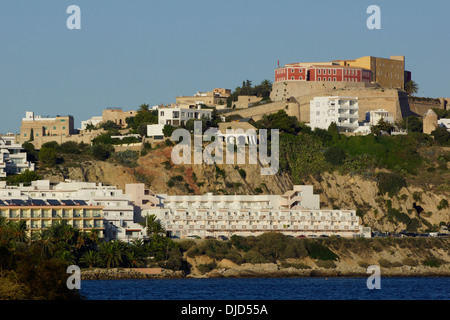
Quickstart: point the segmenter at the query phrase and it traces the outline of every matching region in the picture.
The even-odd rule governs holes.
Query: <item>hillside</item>
[[[365,225],[381,231],[400,231],[406,229],[414,231],[438,230],[440,224],[447,224],[450,220],[450,208],[442,204],[450,197],[450,183],[449,162],[441,163],[442,155],[449,155],[449,147],[421,147],[421,153],[425,155],[425,162],[417,175],[406,175],[406,184],[393,195],[381,194],[377,179],[377,173],[390,171],[385,169],[373,168],[370,174],[357,174],[336,169],[308,175],[294,180],[291,174],[281,168],[276,176],[261,176],[260,165],[177,165],[171,164],[171,155],[172,147],[162,146],[151,150],[144,156],[138,157],[134,164],[126,166],[111,158],[106,161],[100,161],[85,155],[76,155],[64,156],[64,162],[53,167],[41,167],[38,172],[43,178],[56,182],[66,179],[101,182],[124,188],[126,183],[144,183],[157,193],[178,194],[203,194],[209,192],[216,194],[282,194],[291,188],[294,183],[313,184],[315,193],[320,194],[321,208],[330,208],[355,209]],[[413,203],[421,207],[420,215],[414,208]],[[432,170],[425,170],[431,167],[438,169]]]

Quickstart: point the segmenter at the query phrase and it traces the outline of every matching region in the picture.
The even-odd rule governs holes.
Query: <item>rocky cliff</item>
[[[203,194],[209,192],[216,194],[282,194],[292,187],[292,180],[286,172],[280,172],[273,176],[262,176],[260,172],[261,166],[257,164],[227,165],[174,165],[171,161],[171,147],[160,147],[152,150],[146,156],[138,158],[136,167],[126,167],[113,161],[100,161],[89,159],[82,161],[67,161],[63,164],[40,172],[43,177],[55,182],[67,179],[100,182],[117,186],[123,189],[126,183],[144,183],[157,193],[178,194]],[[447,171],[443,173],[426,171],[414,177],[408,178],[407,186],[401,189],[399,193],[392,197],[380,194],[375,178],[367,178],[357,175],[343,175],[336,171],[331,173],[325,172],[318,176],[310,177],[304,183],[313,185],[315,193],[320,194],[321,207],[330,209],[337,208],[358,210],[357,214],[362,218],[363,224],[382,231],[400,231],[406,229],[408,225],[417,230],[438,230],[440,224],[447,224],[450,220],[450,207],[440,206],[441,201],[450,199],[450,175]]]

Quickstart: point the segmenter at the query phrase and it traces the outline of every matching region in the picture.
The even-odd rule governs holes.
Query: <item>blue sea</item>
[[[157,279],[135,280],[82,280],[80,293],[88,300],[450,300],[450,278],[440,277],[413,277],[403,278],[397,277],[381,278],[381,288],[369,290],[366,283],[367,278],[239,278],[199,279]]]

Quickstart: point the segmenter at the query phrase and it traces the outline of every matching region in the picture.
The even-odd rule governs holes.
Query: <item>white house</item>
[[[450,132],[450,119],[442,118],[443,119],[439,119],[437,123],[438,123],[438,126],[445,127],[446,127],[449,132]]]
[[[158,109],[158,123],[163,125],[168,124],[168,125],[177,126],[184,125],[188,120],[192,119],[196,120],[207,119],[211,119],[212,115],[212,109],[203,109],[199,106],[196,108],[192,108],[177,106],[172,107],[166,107]]]
[[[333,121],[338,127],[339,130],[345,132],[352,132],[359,127],[358,118],[358,98],[354,97],[347,97],[333,96],[331,97],[316,97],[310,101],[310,126],[312,129],[316,128],[327,129]]]
[[[21,145],[15,143],[15,135],[0,135],[0,177],[5,177],[9,174],[19,174],[27,170],[34,171],[35,167],[34,163],[27,161],[27,152],[21,152],[23,149]]]
[[[366,112],[366,122],[367,122],[372,126],[376,126],[382,117],[384,121],[388,123],[393,124],[394,122],[394,117],[393,113],[386,111],[388,110],[383,109],[379,109],[377,110],[373,110]]]
[[[154,124],[150,125],[147,125],[147,136],[152,138],[156,140],[163,140],[164,138],[163,129],[165,125],[163,124]]]
[[[86,130],[87,125],[89,124],[95,126],[102,122],[103,121],[103,117],[101,116],[95,116],[87,120],[81,122],[81,126],[80,130]]]

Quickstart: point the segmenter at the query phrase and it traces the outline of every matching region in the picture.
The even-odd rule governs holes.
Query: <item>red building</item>
[[[294,64],[275,69],[275,82],[288,81],[330,81],[361,82],[370,83],[372,76],[371,71],[362,68],[337,65],[331,65],[312,64],[308,66],[298,65]]]

